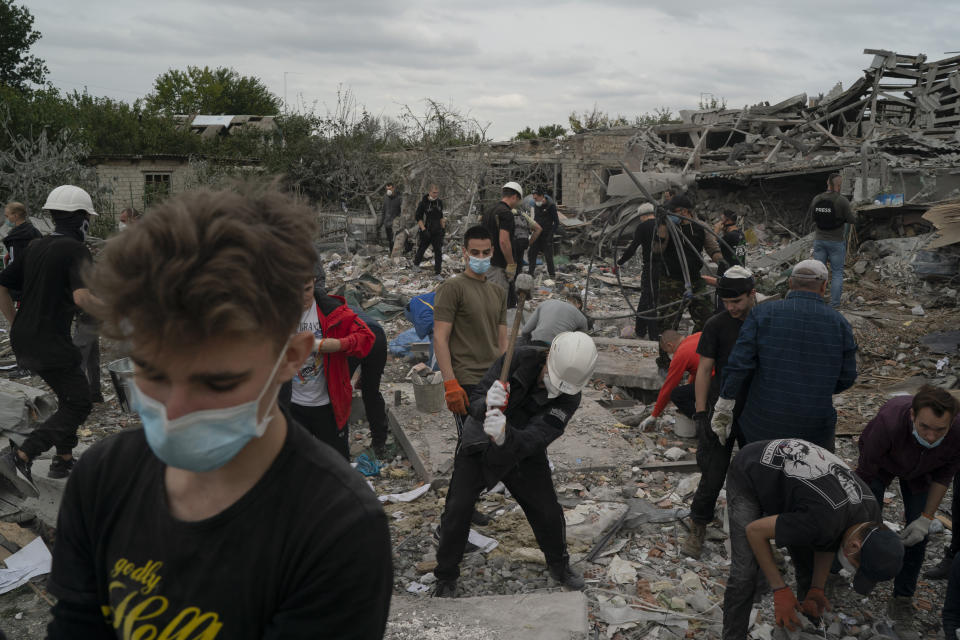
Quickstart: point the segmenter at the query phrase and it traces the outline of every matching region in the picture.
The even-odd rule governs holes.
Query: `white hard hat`
[[[556,336],[551,345],[547,361],[547,368],[550,379],[564,394],[577,394],[584,388],[591,378],[598,355],[593,339],[583,332],[563,332]]]
[[[98,215],[94,209],[90,195],[83,189],[79,187],[71,185],[61,185],[50,192],[46,201],[42,208],[45,210],[62,211],[75,211],[82,210],[92,215]]]
[[[510,189],[516,192],[521,198],[523,195],[522,188],[518,182],[511,181],[503,185],[503,189]]]

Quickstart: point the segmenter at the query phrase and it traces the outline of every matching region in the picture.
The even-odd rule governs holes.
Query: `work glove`
[[[509,383],[505,384],[497,379],[490,387],[486,395],[486,405],[488,410],[495,409],[505,409],[508,403],[509,395]]]
[[[505,268],[505,272],[509,279],[513,279],[516,274],[517,270],[517,263],[510,263],[512,264],[507,264]]]
[[[730,268],[730,264],[724,259],[720,259],[717,263],[717,277],[721,277],[724,274],[726,270]]]
[[[484,431],[493,441],[498,446],[504,445],[505,437],[506,416],[498,409],[491,409],[486,412],[486,416],[483,425]]]
[[[799,629],[801,624],[797,614],[800,605],[791,589],[787,586],[782,587],[774,590],[775,616],[775,621],[778,626],[785,627],[791,631]]]
[[[463,415],[467,414],[467,409],[469,401],[466,392],[460,385],[456,379],[444,380],[445,398],[448,409],[455,414]]]
[[[920,543],[929,532],[929,529],[932,523],[932,519],[924,513],[906,526],[904,530],[900,533],[900,538],[904,546],[909,547]]]
[[[659,429],[661,419],[657,417],[651,415],[642,421],[640,425],[641,431],[650,431]]]
[[[716,434],[721,445],[725,444],[729,436],[733,419],[733,410],[735,403],[735,399],[726,399],[721,397],[717,401],[714,408],[714,412],[711,424],[712,431]]]
[[[808,592],[800,608],[805,615],[811,618],[821,618],[824,612],[833,609],[822,588],[811,587]]]

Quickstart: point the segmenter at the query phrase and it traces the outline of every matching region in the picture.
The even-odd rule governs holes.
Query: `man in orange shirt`
[[[701,332],[697,332],[685,338],[675,330],[666,330],[660,336],[661,349],[672,356],[668,371],[651,415],[641,423],[641,429],[646,430],[658,427],[662,414],[668,403],[672,401],[681,413],[691,419],[695,411],[695,400],[694,383],[699,363],[699,357],[697,350]],[[681,385],[684,372],[689,374],[688,383]]]

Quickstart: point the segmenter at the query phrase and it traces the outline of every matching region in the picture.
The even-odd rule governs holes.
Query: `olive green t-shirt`
[[[478,383],[494,361],[501,355],[498,339],[500,325],[506,325],[506,291],[493,284],[460,274],[445,281],[438,287],[434,305],[434,320],[452,323],[449,345],[454,374],[461,385]]]

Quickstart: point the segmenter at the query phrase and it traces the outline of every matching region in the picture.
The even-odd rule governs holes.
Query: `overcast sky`
[[[669,0],[653,3],[630,0],[594,0],[590,2],[477,0],[337,1],[157,0],[86,0],[73,6],[60,0],[28,0],[37,28],[43,35],[33,52],[47,62],[52,83],[63,90],[88,88],[91,93],[131,101],[149,92],[156,77],[168,69],[191,65],[228,66],[257,77],[283,99],[285,73],[289,107],[317,104],[319,110],[335,105],[338,86],[348,87],[371,112],[395,116],[405,103],[422,112],[425,97],[448,103],[490,126],[489,135],[505,140],[527,125],[564,124],[572,110],[600,109],[630,116],[665,106],[674,110],[696,108],[701,92],[725,99],[730,107],[765,101],[776,102],[796,94],[826,92],[839,80],[846,89],[870,62],[864,48],[880,48],[937,59],[960,49],[960,3],[955,0],[832,0],[761,1]]]

